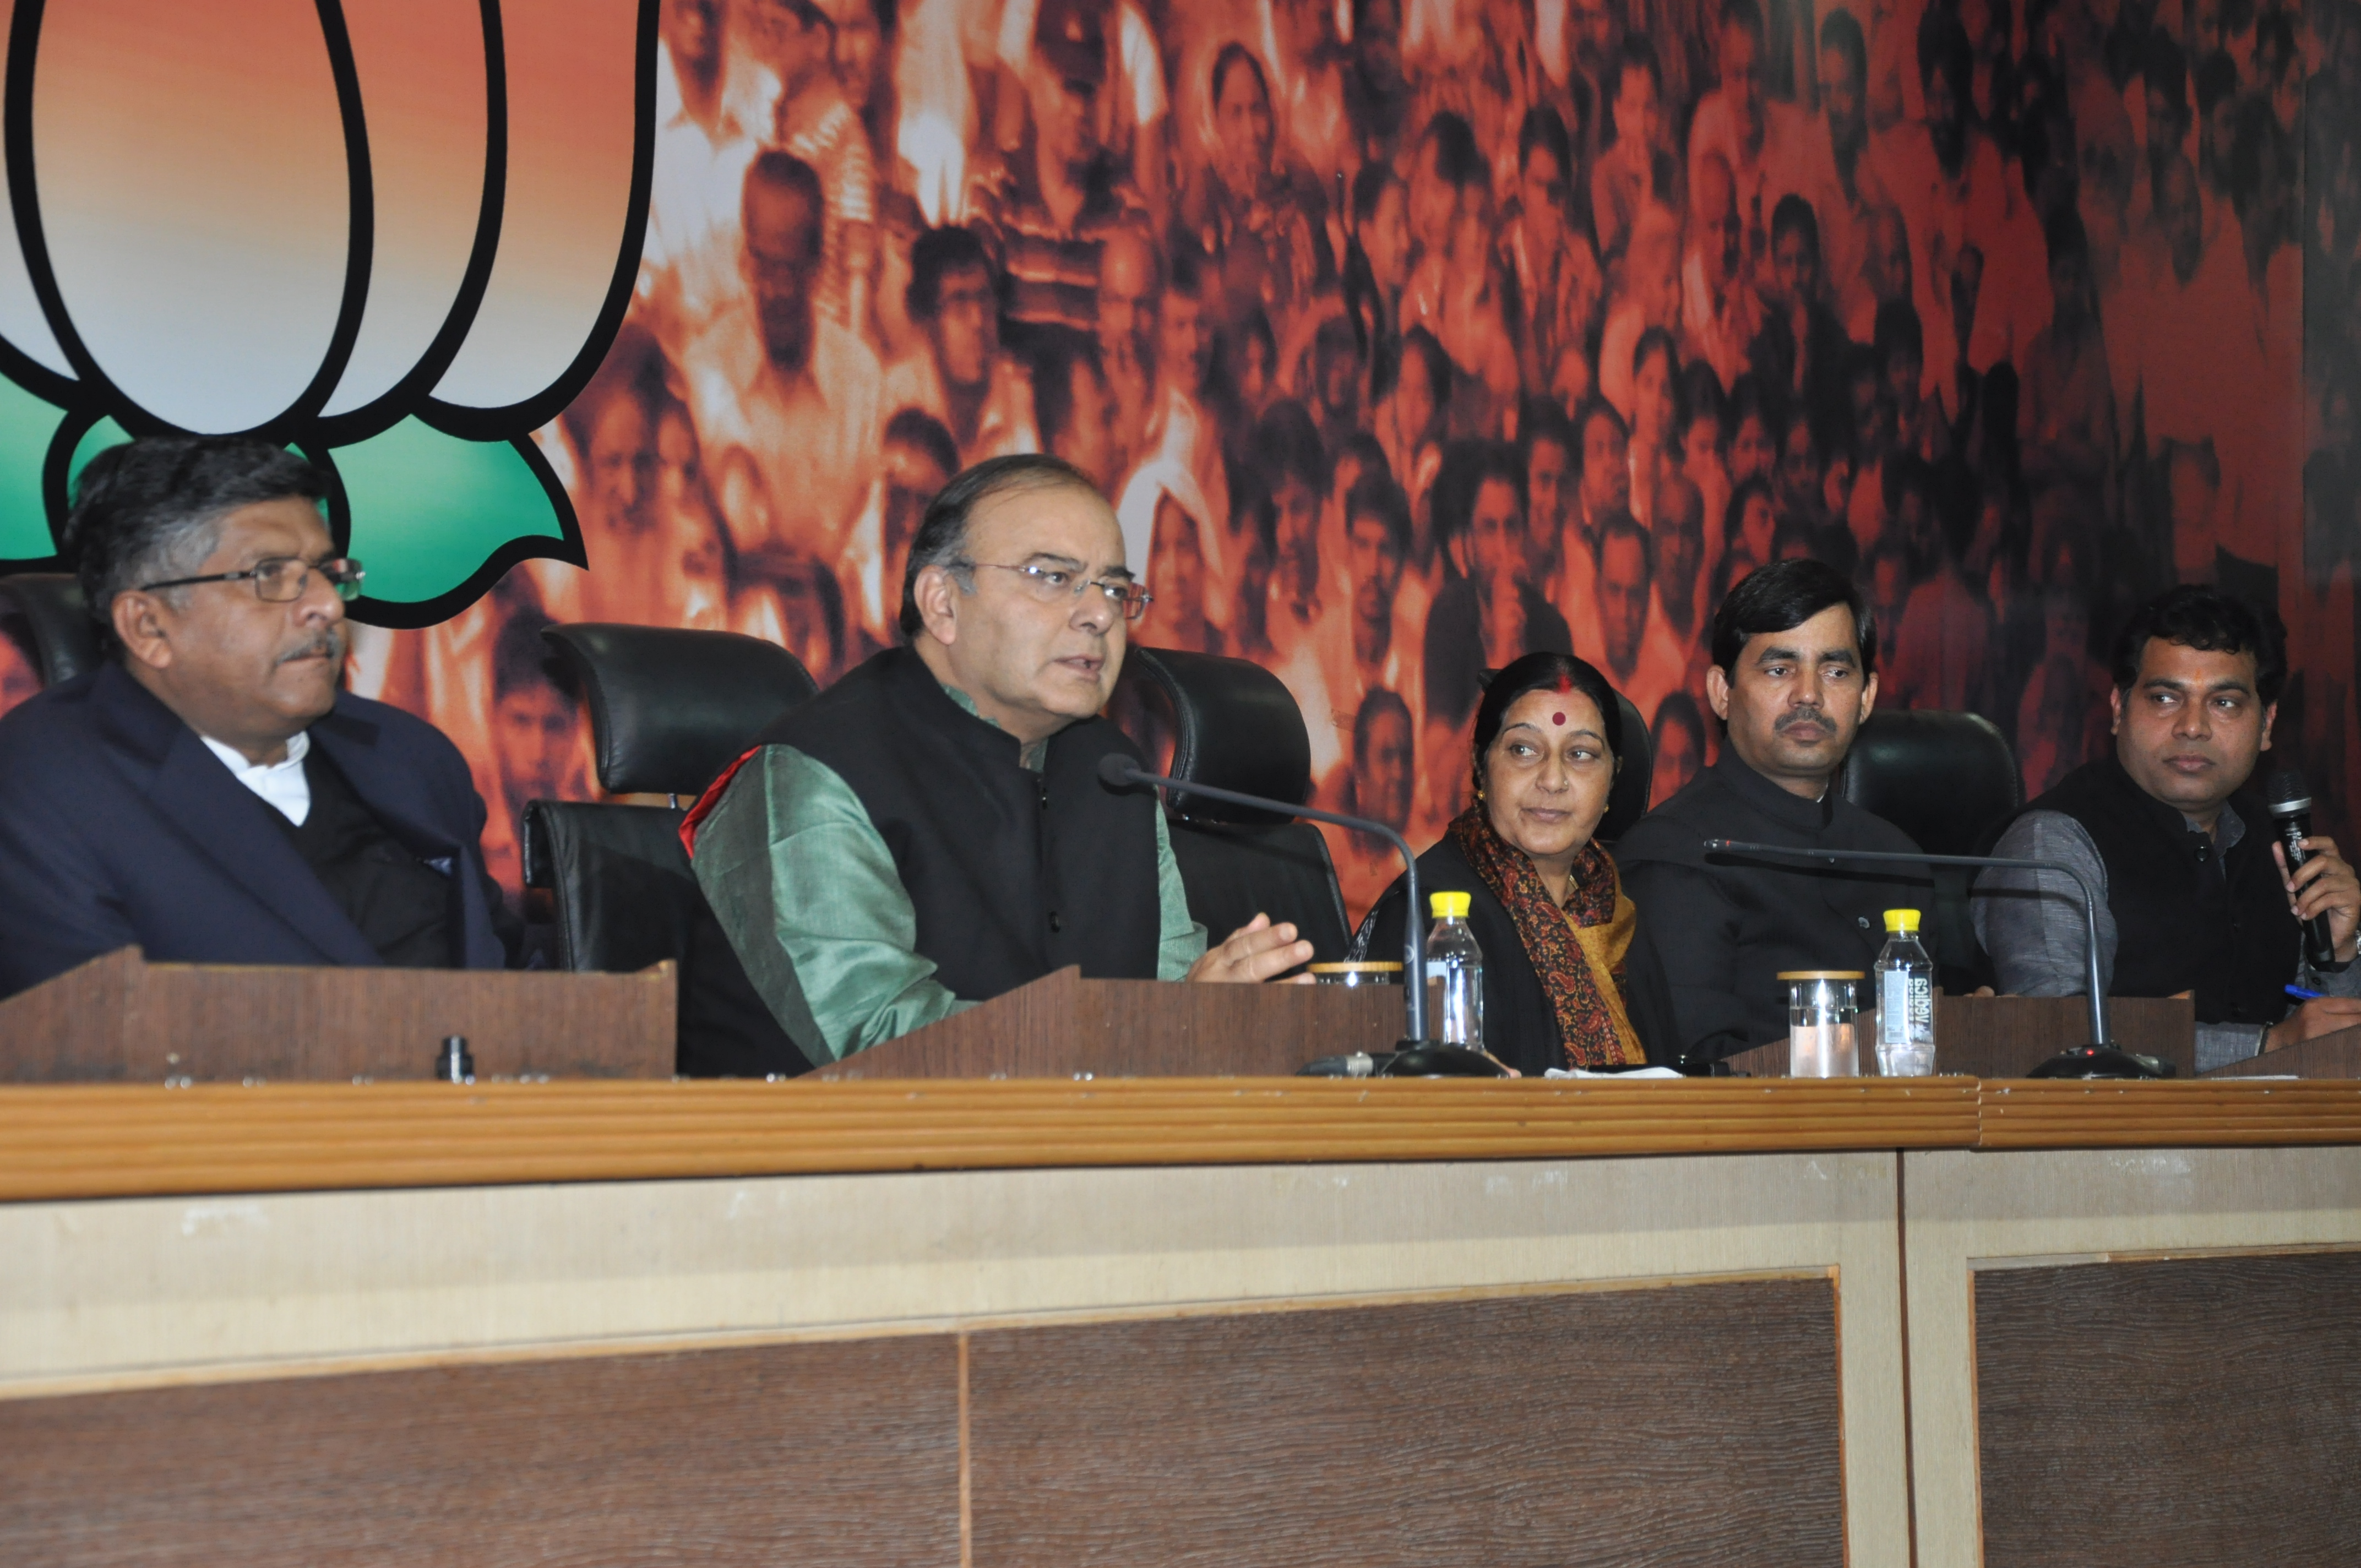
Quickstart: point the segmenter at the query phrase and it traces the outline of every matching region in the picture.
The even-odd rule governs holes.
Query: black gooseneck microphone
[[[1108,786],[1120,789],[1144,784],[1176,790],[1289,816],[1314,819],[1383,837],[1394,846],[1405,864],[1410,908],[1404,934],[1405,1045],[1414,1047],[1426,1045],[1425,990],[1419,929],[1420,882],[1415,859],[1402,835],[1380,821],[1318,809],[1307,806],[1148,773],[1123,753],[1107,753],[1098,764],[1099,776]]]
[[[2266,802],[2284,852],[2290,875],[2313,857],[2302,846],[2302,840],[2312,836],[2311,809],[2313,801],[2300,770],[2282,769],[2270,775],[2266,789]],[[2302,921],[2306,959],[2316,969],[2335,961],[2328,918],[2323,914]]]
[[[1758,855],[1818,861],[1832,864],[1860,862],[1950,865],[2058,872],[2073,878],[2081,892],[2086,929],[2086,987],[2092,1043],[2062,1051],[2033,1068],[2029,1078],[2160,1078],[2171,1075],[2171,1064],[2116,1049],[2112,1044],[2099,958],[2094,889],[2076,868],[2056,861],[2025,859],[1805,848],[1710,838],[1701,845],[1708,853]]]

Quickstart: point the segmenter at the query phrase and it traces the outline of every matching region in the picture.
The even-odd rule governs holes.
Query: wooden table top
[[[0,1089],[0,1202],[192,1193],[1053,1167],[1458,1160],[1828,1150],[2288,1145],[2361,1142],[2361,1081],[2045,1082],[1966,1079],[1424,1081],[1227,1079],[1058,1080],[554,1082],[16,1087]]]

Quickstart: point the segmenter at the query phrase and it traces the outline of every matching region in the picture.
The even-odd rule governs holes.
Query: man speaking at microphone
[[[1996,855],[2064,861],[2082,872],[2098,893],[2099,966],[2113,995],[2162,996],[2194,991],[2199,1071],[2361,1024],[2361,965],[2353,965],[2361,883],[2331,839],[2306,838],[2306,862],[2290,873],[2263,802],[2246,788],[2269,740],[2285,670],[2282,635],[2275,619],[2222,589],[2188,584],[2167,591],[2135,612],[2113,651],[2114,753],[2077,769],[2020,813],[1993,849]],[[1991,870],[1979,876],[1972,917],[2005,993],[2079,995],[2085,992],[2085,926],[2080,894],[2061,873]],[[2334,959],[2317,967],[2305,960],[2301,922],[2325,916]],[[2293,1007],[2286,988],[2292,984],[2318,997]]]
[[[1109,752],[1142,759],[1103,712],[1121,668],[1128,622],[1145,609],[1113,510],[1080,470],[1051,455],[990,458],[958,476],[934,499],[909,551],[899,624],[908,644],[881,652],[775,724],[698,802],[685,827],[699,883],[755,987],[795,1044],[816,1066],[840,1059],[1071,964],[1092,978],[1263,981],[1310,959],[1312,945],[1260,916],[1212,950],[1189,912],[1160,808],[1151,792],[1106,785],[1098,766]]]

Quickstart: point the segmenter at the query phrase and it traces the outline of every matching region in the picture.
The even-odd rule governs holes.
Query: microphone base
[[[2034,1067],[2026,1076],[2034,1079],[2064,1079],[2151,1080],[2173,1078],[2177,1072],[2173,1063],[2158,1058],[2135,1054],[2109,1046],[2081,1046],[2060,1052]]]
[[[1430,1041],[1401,1040],[1390,1060],[1380,1070],[1380,1076],[1423,1077],[1497,1078],[1506,1076],[1507,1069],[1490,1055],[1466,1047]]]

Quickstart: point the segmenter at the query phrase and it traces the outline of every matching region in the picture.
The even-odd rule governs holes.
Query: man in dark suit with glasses
[[[320,510],[325,478],[313,466],[266,441],[238,437],[138,439],[100,453],[81,474],[64,542],[111,656],[98,669],[42,693],[0,720],[0,995],[13,993],[114,949],[137,945],[150,961],[497,969],[508,961],[513,933],[480,855],[485,809],[459,751],[427,722],[343,690],[346,603],[359,592],[363,567],[336,550]]]

